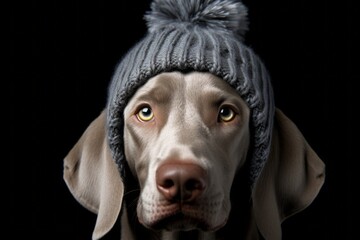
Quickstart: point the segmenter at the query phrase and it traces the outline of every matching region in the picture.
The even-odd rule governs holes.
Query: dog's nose
[[[169,162],[162,165],[157,169],[156,176],[156,181],[157,187],[160,192],[166,199],[170,201],[187,202],[191,202],[195,200],[202,194],[206,187],[206,182],[205,178],[206,174],[204,169],[197,165],[190,163]]]

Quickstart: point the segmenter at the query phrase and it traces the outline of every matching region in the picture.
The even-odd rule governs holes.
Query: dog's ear
[[[322,161],[309,145],[295,124],[278,109],[276,109],[271,150],[270,156],[266,164],[253,189],[254,217],[259,230],[265,239],[281,239],[281,223],[288,217],[304,209],[309,206],[318,194],[324,182],[325,176],[325,165]]]
[[[117,167],[111,156],[110,150],[107,143],[105,126],[106,116],[106,111],[103,111],[89,126],[75,145],[64,159],[64,179],[71,193],[80,204],[89,210],[97,214],[97,218],[92,238],[98,239],[105,235],[113,226],[116,221],[120,211],[122,203],[124,187]]]

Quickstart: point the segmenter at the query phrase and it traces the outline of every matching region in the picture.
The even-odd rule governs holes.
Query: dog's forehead
[[[137,90],[128,103],[124,111],[124,115],[129,115],[136,109],[138,104],[142,104],[150,102],[162,105],[172,103],[179,105],[183,105],[185,103],[190,103],[195,104],[197,109],[203,107],[205,103],[215,106],[217,106],[225,100],[231,102],[237,106],[239,111],[244,112],[249,112],[249,108],[238,92],[224,80],[208,72],[192,72],[188,73],[174,72],[163,72],[151,78],[142,86]]]
[[[204,92],[210,92],[216,94],[230,94],[236,96],[240,98],[239,93],[226,82],[222,79],[210,73],[206,72],[197,72],[183,73],[177,71],[173,72],[167,72],[159,74],[155,76],[150,79],[141,87],[136,91],[135,97],[151,93],[154,97],[159,93],[163,92],[167,92],[175,90],[181,90],[185,93],[185,89],[189,93],[193,92],[197,93]]]
[[[187,87],[187,89],[194,91],[195,93],[199,93],[200,92],[220,96],[218,97],[229,95],[231,95],[240,99],[241,98],[237,91],[232,87],[224,80],[210,73],[200,72],[193,72],[184,75],[184,79]]]

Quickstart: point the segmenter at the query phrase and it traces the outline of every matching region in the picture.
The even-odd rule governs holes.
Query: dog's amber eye
[[[144,107],[143,107],[139,110],[137,114],[136,114],[139,120],[144,121],[148,121],[152,120],[154,116],[153,112],[151,108],[147,106],[146,106]]]
[[[218,117],[219,121],[226,122],[232,121],[235,117],[236,115],[234,111],[229,107],[224,106],[224,107],[221,108],[219,112],[219,116]]]

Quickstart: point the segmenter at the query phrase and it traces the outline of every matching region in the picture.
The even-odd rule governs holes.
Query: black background
[[[8,238],[13,239],[19,234],[36,239],[90,239],[96,217],[77,203],[68,190],[63,180],[63,159],[90,123],[105,106],[108,86],[114,67],[123,54],[145,34],[146,30],[143,14],[149,9],[149,1],[60,1],[39,1],[13,2],[7,19],[11,28],[10,41],[4,48],[10,51],[10,57],[16,61],[6,70],[10,70],[10,91],[5,90],[5,119],[11,122],[3,129],[11,134],[9,138],[14,148],[5,150],[10,156],[11,177],[6,180],[14,184],[6,195],[12,209],[10,219],[13,227]],[[308,142],[326,164],[327,176],[325,183],[318,196],[307,209],[285,221],[282,226],[284,239],[353,239],[353,192],[356,187],[354,173],[355,161],[353,137],[354,113],[358,108],[354,103],[354,82],[359,80],[359,74],[355,72],[354,53],[356,27],[354,16],[358,11],[350,0],[346,1],[307,0],[303,1],[287,0],[262,1],[258,0],[243,0],[249,9],[250,29],[246,36],[246,42],[264,61],[272,77],[277,107],[290,117],[303,133]]]

